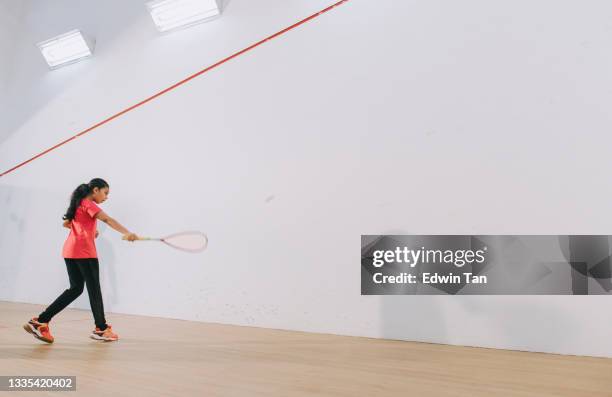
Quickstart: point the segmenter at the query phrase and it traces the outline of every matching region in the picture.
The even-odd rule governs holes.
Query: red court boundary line
[[[1,173],[0,177],[4,176],[58,148],[77,138],[82,136],[103,125],[115,119],[176,88],[201,75],[257,47],[262,44],[279,36],[319,16],[350,0],[341,0],[316,13],[261,40],[221,60],[195,73],[167,88],[117,113],[107,118],[69,138],[51,147],[29,159]]]

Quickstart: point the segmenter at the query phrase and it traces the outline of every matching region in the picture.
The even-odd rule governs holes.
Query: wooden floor
[[[116,314],[107,314],[107,319],[122,339],[115,343],[102,343],[88,339],[93,324],[90,311],[65,310],[51,322],[56,343],[49,345],[36,340],[22,329],[22,323],[43,309],[40,305],[0,302],[0,375],[57,375],[77,377],[77,393],[38,392],[34,395],[191,396],[394,396],[470,396],[572,396],[612,396],[612,359],[566,356],[350,337],[303,333]]]

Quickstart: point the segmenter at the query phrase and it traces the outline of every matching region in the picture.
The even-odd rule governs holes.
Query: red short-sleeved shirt
[[[102,210],[90,199],[83,199],[76,211],[75,216],[71,223],[71,231],[64,244],[62,254],[64,258],[80,259],[81,258],[97,258],[97,253],[95,243],[96,221],[95,215]]]

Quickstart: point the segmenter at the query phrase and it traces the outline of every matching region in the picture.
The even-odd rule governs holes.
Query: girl
[[[69,207],[64,217],[63,226],[71,230],[63,246],[63,255],[66,265],[70,284],[70,288],[66,290],[44,311],[24,325],[24,329],[38,339],[51,344],[54,339],[50,332],[48,323],[53,317],[81,295],[86,283],[90,303],[96,327],[90,336],[93,339],[105,341],[118,341],[118,335],[113,332],[111,327],[105,320],[102,297],[99,280],[99,266],[94,239],[98,237],[96,223],[97,219],[101,220],[117,231],[123,234],[125,239],[133,241],[138,238],[136,234],[132,233],[114,219],[102,211],[98,205],[107,200],[109,192],[109,184],[102,179],[94,178],[87,184],[80,184],[72,194]]]

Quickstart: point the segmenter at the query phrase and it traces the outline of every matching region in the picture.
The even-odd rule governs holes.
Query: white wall
[[[15,52],[21,27],[23,26],[22,22],[24,3],[18,0],[0,0],[0,118],[3,122],[0,123],[0,143],[8,132],[5,129],[5,121],[10,113],[7,110],[8,99],[7,94],[7,89],[12,71],[11,67],[13,64],[12,60],[15,58]]]
[[[138,233],[156,235],[186,229],[202,229],[210,235],[210,249],[202,255],[188,255],[152,244],[127,244],[107,228],[98,241],[107,311],[297,330],[537,351],[612,357],[612,313],[608,296],[360,296],[360,235],[413,233],[542,234],[590,233],[610,235],[610,143],[612,84],[612,4],[608,2],[386,1],[352,0],[341,7],[233,61],[0,179],[0,299],[48,304],[68,285],[60,252],[66,234],[59,223],[72,188],[91,177],[103,177],[111,183],[111,196],[103,208]],[[0,147],[0,166],[3,170],[217,60],[324,7],[330,1],[232,0],[220,20],[166,36],[157,35],[140,1],[75,2],[28,1],[25,25],[29,41],[35,42],[77,26],[93,33],[98,40],[95,59],[49,73],[35,48],[23,48],[15,59],[16,75],[9,90],[20,93],[10,121],[14,131]],[[89,307],[84,294],[75,306]]]
[[[10,71],[9,68],[15,45],[15,36],[20,26],[22,15],[23,3],[15,0],[0,0],[0,93],[4,92],[7,81],[6,81]]]

